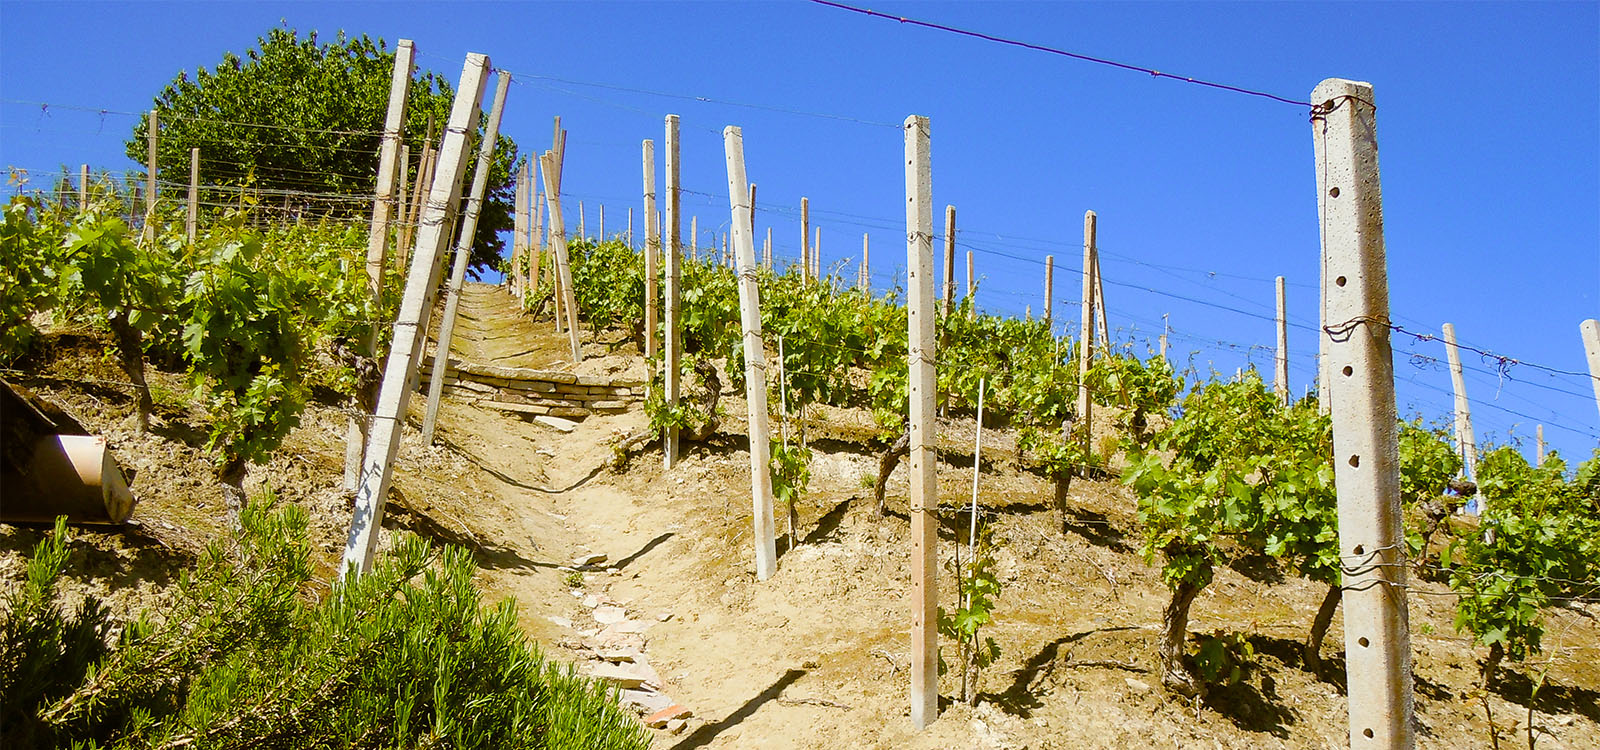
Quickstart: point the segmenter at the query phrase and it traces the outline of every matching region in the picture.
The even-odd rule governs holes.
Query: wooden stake
[[[770,463],[770,452],[764,352],[750,211],[746,204],[748,192],[741,131],[738,127],[729,126],[724,129],[724,136],[733,234],[739,257],[739,283],[748,412],[748,437],[751,466],[756,579],[764,582],[776,572],[776,555]]]
[[[1442,329],[1454,394],[1454,436],[1456,440],[1458,453],[1462,456],[1466,471],[1466,475],[1476,480],[1477,453],[1474,433],[1470,418],[1470,405],[1465,389],[1463,371],[1456,342],[1454,324],[1444,323]]]
[[[936,334],[930,151],[930,124],[927,117],[913,115],[904,120],[908,297],[909,470],[910,484],[909,509],[913,550],[911,562],[912,570],[911,717],[914,728],[922,730],[938,718],[937,627],[937,487],[935,456]]]
[[[955,264],[956,208],[952,205],[947,205],[945,215],[945,235],[943,265],[943,314],[948,315],[954,304],[955,290],[954,268]],[[971,252],[968,251],[968,279],[969,293],[972,285]]]
[[[544,203],[542,199],[541,181],[542,175],[530,175],[530,189],[532,200],[532,219],[531,236],[527,245],[531,257],[528,272],[528,293],[537,294],[541,278],[541,263],[546,244],[544,226]],[[528,166],[531,173],[537,162],[537,155],[530,159]]]
[[[604,204],[601,204],[598,209],[598,230],[597,234],[599,241],[604,242],[606,238],[605,229],[605,208]]]
[[[191,244],[195,242],[197,230],[198,212],[198,192],[200,152],[200,148],[190,148],[191,160],[187,197],[186,234],[187,241]]]
[[[376,548],[384,507],[391,479],[391,465],[399,447],[400,430],[406,415],[409,392],[407,383],[420,357],[424,336],[421,323],[426,310],[431,307],[434,290],[433,271],[449,235],[445,220],[450,211],[464,168],[467,133],[473,132],[490,60],[482,54],[468,54],[451,112],[443,149],[441,178],[432,183],[418,241],[418,251],[412,261],[393,335],[370,438],[341,569],[341,576],[369,571]]]
[[[147,142],[148,150],[145,198],[145,219],[141,237],[147,242],[154,240],[154,216],[157,198],[158,159],[160,126],[158,110],[153,109],[148,113]]]
[[[1275,394],[1286,407],[1290,401],[1288,365],[1285,283],[1285,276],[1276,276],[1276,323],[1277,343],[1275,365]]]
[[[1330,283],[1325,285],[1329,326],[1325,328],[1332,381],[1333,433],[1347,661],[1348,717],[1351,749],[1414,747],[1413,697],[1406,596],[1406,542],[1402,532],[1392,354],[1390,343],[1388,292],[1373,92],[1369,84],[1330,78],[1319,84],[1311,95],[1323,257]]]
[[[89,164],[81,164],[80,169],[80,179],[78,189],[78,210],[81,212],[87,209],[88,203],[88,186],[90,178]]]
[[[1170,332],[1169,317],[1169,313],[1163,313],[1163,332],[1159,339],[1159,352],[1161,357],[1166,361],[1168,352],[1168,337]]]
[[[444,382],[448,373],[449,355],[461,291],[471,253],[484,195],[486,190],[506,97],[512,78],[507,71],[498,71],[496,92],[480,145],[473,183],[465,204],[462,227],[454,250],[454,261],[447,289],[447,297],[437,341],[422,431],[423,445],[432,445]]]
[[[579,338],[579,327],[566,239],[560,207],[561,163],[562,155],[557,152],[546,152],[542,159],[542,166],[547,187],[546,195],[548,203],[556,272],[563,304],[573,363],[581,362],[582,358]],[[564,131],[561,140],[566,140]]]
[[[626,233],[627,243],[630,248],[634,247],[633,220],[633,210],[631,206],[627,210],[627,222]]]
[[[1536,458],[1535,467],[1543,465],[1546,452],[1546,445],[1544,437],[1544,432],[1542,423],[1536,426]]]
[[[1600,322],[1595,319],[1587,319],[1580,324],[1580,332],[1582,337],[1591,376],[1591,384],[1596,396],[1597,406],[1600,406]]]
[[[976,285],[975,264],[973,251],[966,251],[966,298],[970,303],[969,318],[975,318],[977,309],[975,297]]]
[[[656,202],[654,141],[646,138],[642,143],[644,206],[646,229],[645,266],[645,355],[647,359],[656,357],[657,339],[658,257],[660,253],[660,232],[656,222],[657,213]]]
[[[680,205],[679,119],[676,114],[665,117],[665,165],[666,197],[664,210],[666,239],[665,250],[665,268],[666,286],[665,295],[664,374],[666,403],[671,407],[676,407],[680,397],[680,364],[682,353],[682,338],[680,328],[680,278],[681,274]],[[675,427],[668,427],[663,442],[664,466],[670,470],[677,461],[679,433]]]
[[[1086,211],[1084,218],[1083,270],[1082,281],[1078,381],[1079,387],[1076,409],[1077,421],[1082,425],[1084,445],[1090,445],[1092,409],[1093,405],[1088,382],[1088,378],[1095,352],[1095,307],[1094,300],[1095,286],[1093,282],[1097,238],[1097,217],[1094,211]]]
[[[801,256],[802,280],[809,280],[811,267],[810,258],[811,253],[810,243],[809,201],[807,197],[801,197],[801,206],[802,254]]]
[[[691,216],[691,258],[693,262],[699,263],[698,250],[698,239],[697,216]]]
[[[812,267],[810,270],[810,274],[813,279],[821,279],[820,246],[821,233],[820,226],[814,228],[814,238],[811,255]]]
[[[402,39],[397,44],[383,136],[381,140],[373,210],[370,222],[366,259],[368,283],[367,291],[376,312],[382,292],[391,219],[396,213],[404,211],[406,152],[402,144],[405,111],[413,72],[415,47],[412,40]],[[347,493],[357,490],[371,425],[367,417],[348,419],[346,452],[342,487]],[[363,354],[374,358],[378,357],[378,325],[374,323],[362,345]],[[357,396],[356,405],[365,413],[374,408],[376,394],[369,388]],[[191,186],[197,181],[198,149],[192,155]],[[394,200],[397,181],[402,195],[397,205]]]

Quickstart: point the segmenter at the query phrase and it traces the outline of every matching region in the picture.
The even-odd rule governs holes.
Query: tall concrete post
[[[1406,543],[1401,524],[1397,435],[1387,281],[1373,91],[1370,84],[1330,78],[1317,86],[1310,99],[1316,107],[1312,118],[1323,255],[1327,276],[1328,344],[1340,553],[1343,571],[1349,736],[1352,750],[1372,748],[1407,749],[1414,746],[1413,693],[1406,593]]]
[[[1595,319],[1587,319],[1580,324],[1580,332],[1583,339],[1586,356],[1591,376],[1591,383],[1596,396],[1597,406],[1600,406],[1600,322]]]
[[[656,357],[657,347],[657,308],[658,288],[657,279],[658,267],[657,262],[660,251],[660,230],[656,223],[657,212],[655,178],[656,174],[654,141],[646,138],[642,143],[644,204],[646,236],[645,257],[645,355],[647,359]]]
[[[679,116],[672,114],[665,117],[664,170],[666,193],[664,210],[665,242],[665,284],[664,379],[666,404],[676,407],[680,396],[680,364],[682,353],[682,337],[680,327],[680,280],[681,276],[680,199]],[[670,470],[678,460],[678,430],[670,426],[663,440],[664,466]]]
[[[1458,452],[1463,459],[1467,475],[1476,481],[1477,458],[1475,436],[1470,417],[1470,405],[1465,389],[1463,373],[1453,323],[1444,323],[1442,329],[1454,394],[1454,436],[1456,440]]]
[[[1084,218],[1084,232],[1078,379],[1077,420],[1083,431],[1082,440],[1086,446],[1090,441],[1093,403],[1088,381],[1095,350],[1095,335],[1094,272],[1097,237],[1097,218],[1095,211],[1086,211]]]
[[[930,123],[927,117],[912,115],[905,120],[905,160],[908,311],[909,425],[909,463],[910,495],[908,500],[913,547],[912,566],[911,720],[916,730],[924,729],[938,718],[936,547],[938,520],[935,516],[938,508],[935,445],[936,359],[936,296],[934,280],[930,145]]]
[[[1275,376],[1274,381],[1275,393],[1281,404],[1288,405],[1290,400],[1288,366],[1285,286],[1285,277],[1277,276],[1275,281],[1276,293],[1276,325],[1277,341],[1275,361]]]

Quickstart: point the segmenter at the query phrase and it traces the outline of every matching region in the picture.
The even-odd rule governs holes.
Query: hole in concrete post
[[[1366,637],[1362,637],[1358,639],[1358,644],[1362,647],[1369,647],[1370,643]]]
[[[1364,736],[1369,739],[1374,737],[1374,733],[1372,729],[1367,728],[1362,731]]]
[[[1342,368],[1342,372],[1345,376],[1349,376],[1353,375],[1353,368],[1350,366],[1346,366]]]
[[[1340,276],[1335,279],[1336,286],[1342,287],[1346,285],[1346,277]]]
[[[1349,459],[1350,466],[1355,467],[1359,467],[1360,463],[1360,459],[1358,455],[1352,455]]]
[[[1364,553],[1364,545],[1356,545],[1353,550],[1353,554],[1359,555]]]
[[[1330,196],[1335,198],[1339,197],[1340,193],[1339,187],[1335,187],[1331,188],[1329,192]]]

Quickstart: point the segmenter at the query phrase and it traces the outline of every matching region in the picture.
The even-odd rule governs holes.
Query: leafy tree
[[[214,68],[183,71],[155,97],[161,128],[157,165],[160,175],[189,175],[191,148],[201,148],[200,183],[241,188],[252,200],[306,215],[359,219],[369,216],[394,60],[384,41],[338,34],[334,43],[320,44],[315,31],[301,38],[294,29],[274,28],[242,57],[228,51]],[[503,134],[497,140],[488,187],[473,243],[472,268],[492,268],[504,248],[498,233],[512,228],[512,167],[517,161],[517,145]],[[425,72],[412,78],[403,137],[415,162],[430,134],[436,144],[444,128],[454,96],[452,84],[440,74]],[[148,120],[140,119],[126,145],[127,156],[142,164],[148,159]],[[239,191],[211,190],[201,193],[204,202],[227,203],[239,200]],[[470,158],[462,185],[471,185],[475,160]],[[475,140],[481,137],[486,115],[480,118]]]

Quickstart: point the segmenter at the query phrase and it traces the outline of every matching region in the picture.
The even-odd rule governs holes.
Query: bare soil
[[[1167,588],[1140,555],[1134,497],[1116,483],[1077,480],[1070,491],[1071,530],[1057,530],[1049,482],[1018,461],[1004,430],[985,437],[979,501],[993,524],[1002,585],[991,633],[1003,649],[1000,661],[983,673],[976,707],[942,701],[941,719],[921,733],[909,722],[909,542],[903,466],[889,482],[890,517],[877,516],[869,489],[881,445],[863,440],[867,416],[824,409],[797,548],[780,541],[779,573],[766,583],[754,581],[747,443],[741,433],[742,394],[723,394],[732,417],[711,442],[685,445],[681,463],[668,473],[654,444],[614,470],[612,442],[648,423],[641,412],[591,417],[567,432],[453,399],[442,407],[438,446],[421,446],[415,428],[406,429],[384,521],[384,547],[399,529],[474,551],[487,600],[515,597],[525,630],[549,652],[593,668],[597,651],[634,648],[656,673],[660,692],[694,712],[680,732],[657,731],[656,748],[1334,748],[1348,746],[1339,619],[1324,648],[1325,675],[1306,671],[1299,651],[1324,590],[1266,560],[1249,559],[1222,570],[1193,605],[1190,633],[1250,633],[1257,660],[1245,680],[1195,703],[1164,694],[1156,668],[1156,641]],[[59,333],[12,378],[54,400],[110,438],[122,463],[137,469],[135,525],[76,530],[70,591],[104,597],[121,616],[154,605],[203,545],[223,530],[223,503],[203,446],[203,418],[189,407],[181,374],[151,372],[158,410],[151,434],[135,433],[131,397],[96,333]],[[1479,649],[1451,627],[1455,601],[1441,582],[1414,581],[1410,603],[1419,748],[1490,747],[1485,700],[1508,746],[1527,747],[1530,716],[1539,748],[1600,748],[1600,606],[1551,611],[1544,653],[1508,671],[1485,695],[1478,684]],[[331,576],[343,547],[351,502],[339,490],[346,416],[340,407],[314,403],[270,465],[253,467],[245,487],[309,509],[321,572]],[[586,334],[585,361],[574,369],[564,335],[514,313],[503,290],[470,284],[452,356],[472,361],[643,377],[645,362],[620,333]],[[941,499],[940,559],[947,562],[964,539],[972,478],[971,419],[942,423]],[[0,525],[0,586],[14,587],[43,528]],[[595,621],[616,607],[639,632],[618,632]],[[606,561],[575,571],[574,558],[603,552]],[[941,602],[953,600],[954,573],[939,578]],[[958,692],[954,670],[941,685],[944,696]],[[1531,679],[1547,669],[1544,683],[1530,702]]]

